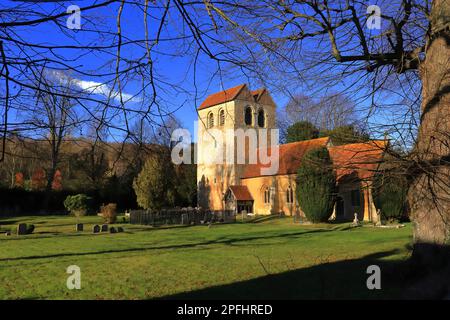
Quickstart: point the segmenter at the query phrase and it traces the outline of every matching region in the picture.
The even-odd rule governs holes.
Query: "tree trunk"
[[[427,39],[425,60],[420,67],[420,73],[422,81],[422,93],[421,122],[416,149],[416,168],[414,178],[408,196],[414,227],[414,239],[415,243],[414,254],[427,265],[436,257],[435,250],[430,250],[431,247],[436,248],[440,247],[449,242],[450,224],[450,33],[449,28],[450,6],[447,0],[433,0],[430,27],[430,32]]]

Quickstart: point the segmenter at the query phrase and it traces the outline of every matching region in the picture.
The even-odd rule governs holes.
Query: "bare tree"
[[[298,94],[292,97],[286,105],[282,109],[277,111],[277,126],[280,130],[280,139],[283,141],[285,137],[287,128],[296,122],[307,121],[311,123],[320,130],[331,130],[337,127],[353,125],[354,127],[358,124],[355,104],[351,99],[340,93],[335,93],[316,98],[308,96],[304,94]]]
[[[242,1],[208,2],[208,8],[212,12],[211,23],[221,30],[221,34],[233,33],[240,43],[253,43],[242,47],[239,60],[255,69],[254,77],[261,80],[270,73],[273,77],[268,82],[290,91],[298,83],[309,83],[309,91],[316,92],[340,86],[361,101],[370,102],[365,113],[369,114],[381,109],[403,110],[407,116],[410,108],[401,103],[408,97],[421,102],[420,128],[413,150],[403,160],[409,163],[408,175],[411,180],[409,200],[414,221],[416,243],[444,244],[449,239],[450,227],[450,183],[449,179],[450,135],[450,91],[450,52],[449,39],[450,9],[449,0],[420,1],[406,0],[377,2],[381,12],[379,16],[373,7],[368,10],[367,2],[361,1],[279,1]],[[382,29],[377,31],[367,28],[366,24],[377,18],[381,19]],[[419,244],[414,252],[420,254]]]
[[[399,112],[392,127],[401,133],[408,131],[416,116],[410,106],[420,103],[421,109],[419,133],[412,152],[403,160],[410,164],[408,175],[411,179],[410,204],[415,222],[415,241],[442,244],[448,240],[450,219],[449,172],[450,92],[449,0],[381,0],[377,2],[380,9],[381,30],[367,29],[366,24],[378,16],[376,10],[368,10],[366,1],[351,0],[330,2],[314,0],[302,1],[287,0],[271,1],[228,0],[220,1],[209,0],[187,1],[180,0],[150,1],[101,0],[91,1],[82,8],[85,24],[76,34],[66,28],[67,11],[59,4],[45,7],[14,3],[1,4],[2,19],[0,23],[1,99],[3,103],[3,155],[7,134],[11,129],[26,130],[26,123],[12,122],[9,116],[18,106],[24,90],[46,90],[35,84],[42,68],[69,71],[79,80],[80,91],[86,91],[86,82],[81,78],[89,77],[90,95],[77,99],[78,105],[88,114],[126,140],[131,136],[130,119],[146,119],[152,126],[180,106],[170,104],[173,94],[194,96],[194,104],[198,103],[197,73],[199,61],[211,60],[216,67],[211,73],[211,80],[222,82],[224,76],[236,76],[236,71],[249,80],[288,94],[303,86],[311,94],[340,88],[359,105],[364,105],[367,119],[377,111],[394,110]],[[186,79],[192,74],[194,91],[186,90],[184,81],[168,80],[161,74],[157,60],[164,56],[191,58],[186,65]],[[69,44],[43,43],[20,32],[20,28],[35,28],[50,24],[57,26]],[[123,14],[124,10],[133,10],[142,16],[144,35],[133,38],[124,33]],[[86,55],[100,55],[104,58],[96,66],[84,67],[80,60]],[[96,17],[107,7],[118,13],[112,22]],[[141,83],[139,91],[126,94],[127,84],[134,81]],[[93,41],[88,35],[93,33],[101,42]],[[100,116],[92,111],[100,105]],[[51,93],[57,96],[66,95],[60,91]],[[138,97],[141,103],[129,104]]]
[[[48,156],[49,165],[47,169],[47,178],[46,191],[51,190],[55,174],[61,159],[61,153],[63,144],[65,138],[75,126],[80,124],[74,109],[75,104],[71,96],[71,92],[73,84],[70,80],[60,79],[53,79],[49,76],[42,78],[39,86],[43,89],[36,91],[36,102],[35,107],[31,112],[31,117],[30,122],[36,127],[36,133],[39,132],[43,141],[47,144],[50,152],[40,150],[41,156],[43,153],[43,160]],[[61,95],[54,94],[55,89],[62,93]]]

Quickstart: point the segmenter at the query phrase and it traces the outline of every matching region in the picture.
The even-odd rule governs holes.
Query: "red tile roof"
[[[382,160],[383,154],[387,146],[387,141],[381,140],[375,140],[363,143],[357,143],[331,147],[329,148],[330,156],[336,169],[337,177],[338,180],[346,176],[354,175],[361,179],[367,179],[373,177],[379,164]]]
[[[231,185],[229,188],[233,194],[236,200],[245,201],[247,201],[254,200],[249,191],[247,187],[248,186]]]
[[[204,109],[215,105],[227,102],[234,100],[241,91],[246,85],[245,84],[241,84],[241,85],[222,91],[209,95],[198,108],[198,110]]]
[[[299,167],[302,159],[305,153],[310,150],[315,148],[322,147],[327,145],[329,141],[329,137],[325,137],[321,138],[308,140],[290,143],[279,145],[279,168],[277,174],[278,175],[294,174],[297,173]],[[264,165],[260,163],[255,164],[251,164],[247,165],[244,171],[242,178],[248,178],[257,177],[261,176],[261,169],[265,167],[270,167],[270,165]],[[271,149],[269,148],[268,154],[271,155]]]

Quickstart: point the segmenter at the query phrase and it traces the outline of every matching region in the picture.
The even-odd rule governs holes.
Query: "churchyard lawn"
[[[118,223],[113,226],[122,226],[126,232],[113,234],[107,233],[92,234],[93,224],[101,224],[102,218],[95,216],[81,217],[78,222],[84,223],[84,232],[75,232],[76,217],[42,216],[0,219],[0,299],[92,299],[221,298],[327,299],[332,298],[392,298],[401,297],[402,286],[401,271],[402,262],[410,256],[410,246],[412,242],[411,224],[399,229],[385,229],[368,226],[351,228],[349,223],[337,224],[305,225],[295,224],[291,218],[264,219],[259,222],[252,222],[216,225],[153,227]],[[373,264],[381,267],[381,290],[367,290],[367,267]],[[69,290],[66,285],[68,276],[67,268],[72,265],[79,266],[81,274],[81,289]],[[36,225],[32,235],[5,235],[6,230],[15,230],[17,224],[23,222]]]

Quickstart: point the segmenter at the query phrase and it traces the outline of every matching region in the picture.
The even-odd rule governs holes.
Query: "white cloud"
[[[99,82],[82,80],[78,79],[74,79],[74,84],[83,90],[90,93],[95,94],[102,95],[106,97],[110,97],[116,101],[120,101],[120,94],[118,91],[114,90],[111,91],[111,88],[107,85]],[[128,93],[122,92],[122,100],[125,102],[142,102],[138,97],[134,97],[133,95]]]
[[[112,88],[104,83],[92,81],[88,81],[75,78],[71,78],[62,72],[54,70],[50,70],[49,75],[57,78],[61,81],[69,81],[79,88],[91,94],[101,95],[105,97],[109,97],[115,101],[119,103],[121,98],[119,91],[110,89]],[[134,97],[132,94],[126,93],[122,91],[122,99],[124,103],[129,102],[142,102],[142,98]]]

